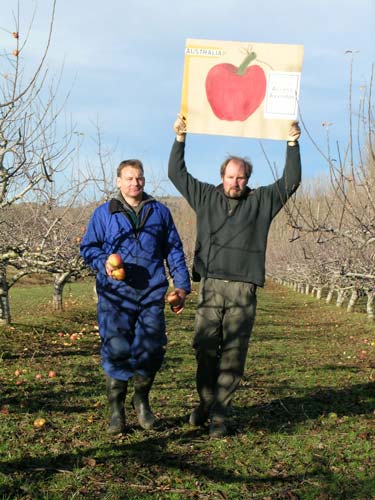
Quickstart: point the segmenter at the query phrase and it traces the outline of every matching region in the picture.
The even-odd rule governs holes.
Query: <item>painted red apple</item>
[[[239,68],[229,63],[223,63],[213,66],[209,71],[207,75],[205,85],[207,98],[214,114],[221,120],[232,121],[245,121],[262,104],[266,91],[266,77],[262,68],[257,65],[249,65],[256,57],[256,53],[252,52],[246,56]]]

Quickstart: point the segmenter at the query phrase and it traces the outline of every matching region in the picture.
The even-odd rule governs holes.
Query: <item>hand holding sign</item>
[[[304,47],[296,45],[262,44],[188,39],[186,45],[181,114],[188,119],[188,132],[276,139],[287,139],[290,122],[297,119],[300,79]],[[186,130],[180,136],[181,141]]]

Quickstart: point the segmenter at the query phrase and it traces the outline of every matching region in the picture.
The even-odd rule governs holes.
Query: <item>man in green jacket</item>
[[[271,221],[298,187],[301,179],[301,167],[299,145],[300,129],[296,121],[291,124],[287,145],[286,161],[283,175],[273,184],[255,189],[250,189],[247,184],[252,172],[252,164],[245,158],[230,156],[221,165],[221,184],[216,186],[196,180],[187,170],[184,159],[186,132],[186,120],[179,115],[174,125],[176,136],[169,159],[169,178],[194,210],[197,217],[197,233],[193,271],[193,280],[200,282],[195,324],[194,347],[197,361],[196,384],[200,402],[190,415],[190,424],[201,425],[210,420],[209,432],[211,437],[223,437],[227,432],[225,421],[228,407],[243,375],[250,336],[256,313],[256,288],[265,284],[265,258],[268,233]]]

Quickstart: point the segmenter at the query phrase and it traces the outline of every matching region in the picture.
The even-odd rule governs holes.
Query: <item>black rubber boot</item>
[[[132,401],[133,408],[135,409],[139,424],[143,429],[148,430],[152,428],[155,422],[156,418],[152,411],[150,407],[149,400],[149,393],[151,389],[155,376],[155,374],[147,377],[143,377],[137,374],[135,374],[133,378],[134,386],[134,395]]]
[[[197,350],[196,355],[197,364],[196,379],[196,386],[200,401],[199,405],[191,413],[189,420],[190,425],[197,426],[201,426],[205,424],[209,417],[210,409],[211,406],[214,401],[214,396],[216,391],[218,359],[216,353],[204,352]]]
[[[127,387],[128,383],[124,381],[120,380],[114,379],[106,375],[106,382],[107,394],[110,410],[110,423],[109,427],[107,431],[110,434],[119,434],[125,432],[125,412],[124,405],[127,391]]]
[[[244,371],[248,342],[248,338],[244,337],[235,348],[226,349],[222,353],[218,365],[218,373],[215,396],[210,409],[210,415],[211,423],[209,429],[209,433],[210,437],[219,438],[224,437],[227,432],[225,421],[227,416],[228,408],[239,385]]]

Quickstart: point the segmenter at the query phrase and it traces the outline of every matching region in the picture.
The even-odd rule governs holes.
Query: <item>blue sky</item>
[[[185,42],[186,38],[197,38],[264,43],[303,44],[304,50],[300,103],[304,121],[315,141],[324,147],[325,133],[322,122],[334,122],[329,133],[345,147],[348,137],[348,95],[350,58],[344,51],[355,49],[353,89],[354,99],[358,99],[361,86],[368,84],[372,64],[375,60],[375,37],[373,27],[375,19],[375,0],[312,0],[283,2],[272,0],[193,0],[189,2],[138,0],[58,0],[52,44],[48,57],[49,75],[57,75],[64,63],[63,78],[59,92],[61,98],[70,90],[70,96],[66,108],[85,140],[81,158],[95,162],[95,146],[91,139],[95,132],[92,124],[99,120],[105,144],[109,147],[116,146],[113,169],[123,158],[138,157],[144,161],[147,177],[167,178],[167,162],[173,138],[172,126],[180,105]],[[189,134],[185,161],[193,175],[207,182],[219,183],[219,164],[227,154],[247,155],[254,163],[253,185],[272,183],[272,175],[257,139]],[[38,59],[47,34],[51,0],[20,0],[21,33],[27,25],[34,7],[36,12],[29,43],[21,56],[31,65]],[[327,166],[303,131],[301,146],[305,179],[327,172]],[[267,140],[262,142],[271,162],[282,169],[285,152],[285,142]],[[13,31],[14,25],[11,8],[16,9],[16,1],[0,0],[1,8],[0,27]],[[15,40],[1,30],[2,50],[10,50]],[[176,193],[167,181],[163,186],[166,192]]]

